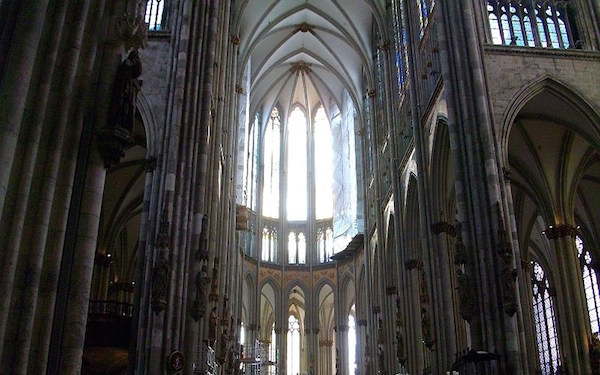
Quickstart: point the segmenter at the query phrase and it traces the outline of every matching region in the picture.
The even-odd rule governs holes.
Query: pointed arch
[[[561,81],[549,75],[548,74],[520,90],[512,99],[503,114],[501,120],[501,145],[500,150],[504,150],[502,158],[504,165],[509,165],[508,160],[508,147],[510,134],[513,126],[519,114],[528,103],[541,94],[547,93],[553,96],[565,105],[576,112],[577,118],[579,123],[572,121],[560,114],[561,108],[554,108],[552,112],[546,113],[543,115],[555,117],[564,121],[564,124],[577,134],[586,139],[598,150],[600,150],[600,110],[597,105],[587,98],[576,89],[567,83]]]

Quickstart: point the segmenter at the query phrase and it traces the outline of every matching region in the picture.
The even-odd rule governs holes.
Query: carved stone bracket
[[[231,35],[231,43],[235,46],[236,46],[240,45],[240,37],[237,35]]]
[[[107,169],[119,164],[121,160],[125,155],[125,150],[133,144],[133,138],[128,130],[116,127],[112,129],[102,129],[97,132],[97,147],[104,161],[104,165]]]
[[[423,267],[423,263],[421,259],[410,259],[405,262],[405,268],[408,270],[418,269],[422,269]]]
[[[235,88],[236,93],[241,95],[244,94],[244,88],[239,84],[237,84]]]
[[[432,231],[435,235],[439,235],[441,233],[445,233],[449,236],[454,237],[456,236],[456,228],[451,224],[447,222],[436,222],[431,225],[431,229]]]

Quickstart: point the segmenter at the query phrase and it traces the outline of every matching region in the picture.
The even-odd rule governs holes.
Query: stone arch
[[[142,90],[138,93],[136,106],[144,127],[146,135],[146,141],[147,157],[156,156],[159,145],[156,143],[158,142],[159,128],[154,112]]]
[[[504,165],[508,165],[508,157],[507,153],[509,141],[509,137],[516,118],[525,106],[541,94],[547,93],[553,96],[565,105],[569,106],[574,110],[578,112],[580,124],[578,124],[573,121],[565,121],[571,130],[585,138],[598,150],[600,150],[600,109],[590,100],[584,95],[567,83],[563,82],[552,76],[547,75],[523,88],[515,95],[501,117],[500,130],[500,150],[504,151],[502,158]]]

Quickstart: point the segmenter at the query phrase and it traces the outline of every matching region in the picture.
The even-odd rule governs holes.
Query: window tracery
[[[298,319],[294,315],[290,315],[288,320],[287,353],[287,374],[300,374],[300,324]]]
[[[575,240],[579,261],[587,304],[588,313],[590,321],[590,325],[591,333],[595,333],[599,332],[600,318],[600,294],[597,271],[594,268],[594,263],[591,252],[586,249],[583,241],[580,236],[576,236]]]
[[[280,117],[278,109],[274,108],[271,113],[269,120],[266,127],[263,146],[264,150],[264,174],[263,197],[262,213],[264,217],[279,218],[279,191],[280,157],[280,142],[281,136]]]
[[[513,1],[501,0],[488,0],[487,7],[489,25],[493,44],[563,49],[572,48],[576,40],[573,26],[569,19],[570,1],[549,1],[529,0]]]
[[[161,25],[164,7],[164,0],[149,0],[147,3],[145,12],[144,23],[148,24],[149,30],[154,31],[162,30]]]
[[[549,282],[544,270],[539,263],[532,261],[532,289],[534,320],[539,357],[540,369],[540,374],[555,374],[561,365],[560,351],[558,343],[558,336],[556,326],[554,303]]]

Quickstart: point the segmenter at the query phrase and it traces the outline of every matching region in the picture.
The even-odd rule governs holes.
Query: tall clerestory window
[[[416,0],[417,8],[419,16],[420,24],[420,37],[423,38],[425,30],[429,22],[429,18],[435,4],[435,0]]]
[[[403,93],[408,71],[407,70],[406,56],[407,36],[404,20],[404,2],[401,0],[392,0],[392,21],[395,49],[395,62],[397,79],[398,95],[401,97]]]
[[[278,109],[274,108],[271,114],[265,130],[263,146],[264,151],[263,155],[264,175],[262,209],[263,216],[275,219],[279,217],[279,204],[280,144],[281,132],[280,121],[280,117]]]
[[[272,262],[284,261],[293,264],[306,264],[310,262],[329,262],[332,254],[346,246],[345,238],[352,235],[353,228],[350,220],[356,212],[356,198],[351,193],[355,186],[354,139],[347,134],[353,134],[353,107],[351,102],[344,103],[344,114],[332,103],[333,120],[328,119],[330,115],[321,103],[312,112],[297,104],[291,107],[291,112],[283,118],[283,112],[276,106],[271,113],[263,129],[258,115],[248,133],[245,183],[244,191],[247,195],[246,205],[251,206],[255,195],[259,196],[259,216],[263,218],[261,260]],[[255,157],[258,149],[261,154],[262,168],[255,167],[258,163]],[[257,190],[253,184],[256,180],[261,182]],[[283,257],[277,254],[278,250],[284,252]],[[262,143],[257,141],[262,138]]]
[[[586,249],[583,241],[580,236],[576,236],[575,242],[578,253],[580,268],[582,272],[582,276],[587,305],[590,322],[591,333],[598,333],[600,330],[600,292],[598,282],[597,272],[593,267],[594,264],[591,252]]]
[[[333,139],[330,124],[324,109],[322,106],[317,109],[314,124],[314,140],[315,194],[315,215],[316,220],[329,219],[333,217],[333,209],[334,205],[333,198]]]
[[[582,48],[581,44],[577,39],[577,32],[568,14],[572,12],[571,1],[557,0],[488,0],[487,7],[489,25],[493,44],[563,49],[572,48]]]
[[[539,263],[534,261],[531,263],[532,269],[532,290],[534,319],[540,366],[540,373],[544,375],[555,374],[561,364],[561,360],[557,333],[554,306],[553,299],[550,292],[550,285],[544,270]]]
[[[257,188],[258,156],[259,122],[259,115],[256,114],[248,135],[246,148],[247,152],[246,159],[246,164],[244,180],[244,197],[246,206],[256,212]]]
[[[287,212],[287,221],[306,221],[308,213],[308,172],[307,168],[308,164],[308,123],[304,111],[299,107],[295,107],[289,117],[287,129]]]

